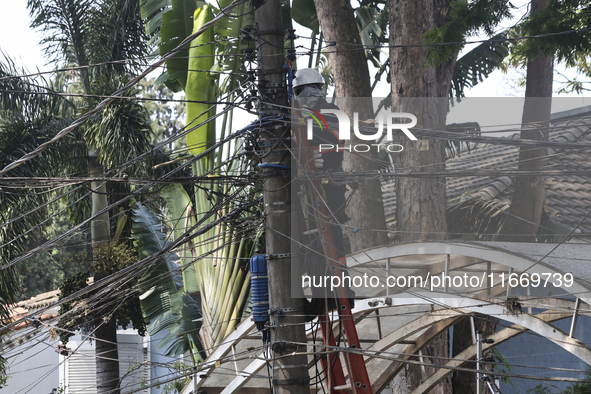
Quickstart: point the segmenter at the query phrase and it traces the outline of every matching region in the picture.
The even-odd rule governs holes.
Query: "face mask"
[[[305,86],[297,97],[299,103],[301,107],[313,107],[318,100],[318,99],[323,97],[321,91],[318,87],[311,85],[307,85],[309,86]]]

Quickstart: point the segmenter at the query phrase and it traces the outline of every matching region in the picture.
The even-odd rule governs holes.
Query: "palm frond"
[[[509,209],[509,202],[495,199],[485,200],[468,195],[457,204],[448,208],[448,232],[450,236],[455,238],[464,237],[473,237],[479,240],[490,241],[498,231]]]
[[[367,47],[365,50],[366,56],[377,68],[381,68],[380,55],[380,49],[371,47],[375,46],[378,47],[387,42],[387,38],[388,30],[387,26],[388,22],[388,8],[380,9],[374,6],[360,6],[355,11],[356,20],[359,31],[362,44]]]
[[[48,190],[38,189],[15,185],[11,187],[0,187],[0,245],[2,245],[2,253],[0,257],[0,266],[2,266],[22,253],[28,251],[34,234],[33,230],[46,219],[46,209],[44,205],[48,200]],[[56,132],[70,122],[60,117],[41,116],[37,119],[29,120],[20,118],[9,121],[0,121],[0,166],[4,167],[21,157],[42,143],[51,139]],[[55,170],[63,167],[64,160],[67,156],[69,140],[67,138],[54,145],[37,157],[12,170],[9,175],[16,177],[54,176]],[[15,302],[20,292],[20,284],[16,267],[3,268],[0,272],[0,316],[6,314],[6,305]]]
[[[498,69],[503,69],[503,62],[509,54],[509,44],[505,39],[507,36],[507,32],[503,32],[494,36],[489,40],[479,45],[457,60],[456,63],[452,80],[450,96],[455,97],[463,97],[465,91],[475,86],[486,78],[494,71]]]
[[[6,120],[13,119],[25,120],[37,119],[46,116],[63,116],[72,115],[74,108],[73,103],[63,96],[54,95],[55,91],[52,85],[41,76],[33,77],[24,76],[31,74],[24,66],[17,66],[16,62],[6,54],[0,51],[0,117]]]
[[[152,132],[149,115],[144,107],[136,101],[130,100],[116,100],[97,114],[89,119],[81,129],[82,137],[88,145],[99,152],[98,158],[100,163],[108,167],[114,167],[126,162],[151,148]]]

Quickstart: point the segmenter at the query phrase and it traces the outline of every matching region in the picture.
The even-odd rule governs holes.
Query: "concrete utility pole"
[[[263,149],[276,151],[285,148],[286,155],[264,155],[262,166],[264,205],[265,203],[267,259],[269,286],[271,347],[273,356],[273,383],[274,393],[310,394],[306,351],[308,346],[293,344],[306,342],[303,307],[303,298],[291,298],[291,242],[289,237],[291,229],[291,193],[289,168],[291,160],[286,148],[290,142],[290,126],[287,120],[275,122],[261,131],[259,143]],[[258,85],[264,102],[259,105],[260,118],[271,116],[279,117],[288,113],[285,109],[289,104],[287,98],[287,90],[284,84],[282,67],[285,63],[284,44],[284,35],[281,7],[281,0],[252,1],[255,7],[255,30],[258,52]],[[285,108],[275,107],[269,104],[279,104]]]

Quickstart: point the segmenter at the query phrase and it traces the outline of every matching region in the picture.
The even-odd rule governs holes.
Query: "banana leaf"
[[[319,29],[319,23],[315,5],[313,0],[294,0],[291,9],[291,16],[295,21],[301,25],[310,29],[317,32]]]
[[[249,275],[245,258],[252,253],[253,243],[248,234],[239,233],[229,224],[223,222],[180,248],[184,287],[186,291],[192,294],[199,291],[203,316],[203,337],[205,347],[210,348],[222,342],[225,337],[244,317],[244,311],[249,299]],[[190,44],[188,64],[183,67],[187,76],[184,88],[187,101],[187,127],[192,128],[215,114],[214,102],[227,93],[231,102],[235,90],[244,71],[243,50],[254,45],[247,32],[254,22],[251,4],[241,4],[216,23],[215,27],[208,30]],[[215,174],[232,173],[241,164],[232,160],[237,144],[232,147],[222,147],[203,160],[193,163],[193,174],[198,177],[209,173],[213,179],[206,188],[196,187],[193,200],[179,184],[165,187],[163,195],[167,203],[177,239],[208,212],[214,211],[219,215],[224,215],[236,208],[240,199],[230,199],[220,207],[220,199],[241,189],[237,186],[221,185],[215,181]],[[216,138],[214,121],[191,131],[187,136],[187,144],[191,153],[196,155],[204,151],[207,145]],[[195,10],[193,32],[212,19],[215,9],[211,6],[202,4]],[[149,1],[160,1],[163,5],[166,0],[148,0],[144,6],[145,12],[156,16],[160,9]],[[226,115],[222,125],[221,138],[232,127],[231,115]],[[166,42],[164,30],[172,20],[168,20],[165,13],[162,17],[162,43]],[[171,309],[175,301],[169,298],[157,301]],[[226,8],[232,0],[220,0],[219,7]],[[170,81],[171,76],[161,75],[159,81]],[[169,64],[167,73],[172,75],[173,69]],[[161,320],[170,319],[170,316],[162,315]],[[216,218],[212,217],[205,220],[205,224]],[[154,325],[161,325],[160,320],[155,320]],[[180,14],[176,20],[181,25]],[[176,9],[174,0],[171,8]],[[216,57],[222,60],[216,64]],[[183,77],[175,76],[177,81]],[[187,31],[185,37],[192,32]]]
[[[165,355],[176,356],[191,350],[195,355],[196,362],[202,360],[203,347],[200,342],[198,333],[201,327],[201,314],[197,304],[183,288],[183,283],[179,268],[175,262],[179,258],[175,255],[170,255],[156,260],[139,281],[140,297],[140,304],[149,335],[154,335],[165,329],[169,331],[164,340],[160,342],[158,349],[170,344]],[[159,220],[154,213],[138,202],[134,211],[134,220],[133,229],[134,243],[142,259],[160,252],[168,243]]]
[[[140,0],[141,8],[141,16],[145,21],[145,32],[152,37],[152,44],[159,44],[159,52],[162,57],[176,47],[193,32],[193,21],[192,17],[198,5],[204,5],[203,1],[187,0]],[[167,70],[157,79],[158,83],[163,83],[171,90],[177,92],[185,89],[189,64],[189,48],[185,48],[166,62]]]
[[[217,50],[219,62],[216,65],[216,71],[227,72],[227,77],[222,80],[217,92],[217,96],[231,92],[237,87],[238,75],[245,75],[245,68],[243,54],[245,50],[255,43],[253,38],[248,33],[254,24],[254,16],[250,3],[246,3],[238,6],[228,13],[226,18],[221,19],[214,27],[215,33],[220,37]],[[227,7],[231,2],[231,0],[220,0],[220,7]]]
[[[192,212],[192,203],[190,197],[180,184],[166,186],[162,191],[162,195],[166,202],[172,218],[174,218],[172,223],[175,237],[176,240],[183,235],[189,228],[195,225],[195,218]],[[182,275],[185,289],[188,293],[194,293],[199,291],[195,268],[193,262],[193,257],[188,243],[181,246],[180,251],[182,271]]]
[[[216,80],[209,72],[214,64],[215,47],[213,26],[191,42],[191,47],[189,51],[189,66],[185,90],[187,102],[187,116],[186,127],[190,129],[203,122],[215,114],[217,108],[211,103],[215,102],[214,92]],[[198,155],[206,149],[207,143],[215,139],[215,123],[213,120],[187,133],[187,146],[191,154]],[[212,20],[214,16],[212,7],[206,4],[200,7],[195,11],[193,32],[197,31],[206,23]]]

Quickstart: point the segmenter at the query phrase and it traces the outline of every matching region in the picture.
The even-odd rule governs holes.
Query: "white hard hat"
[[[297,71],[293,83],[294,88],[299,86],[313,84],[317,84],[324,85],[325,81],[321,75],[316,69],[309,68],[305,68]]]

